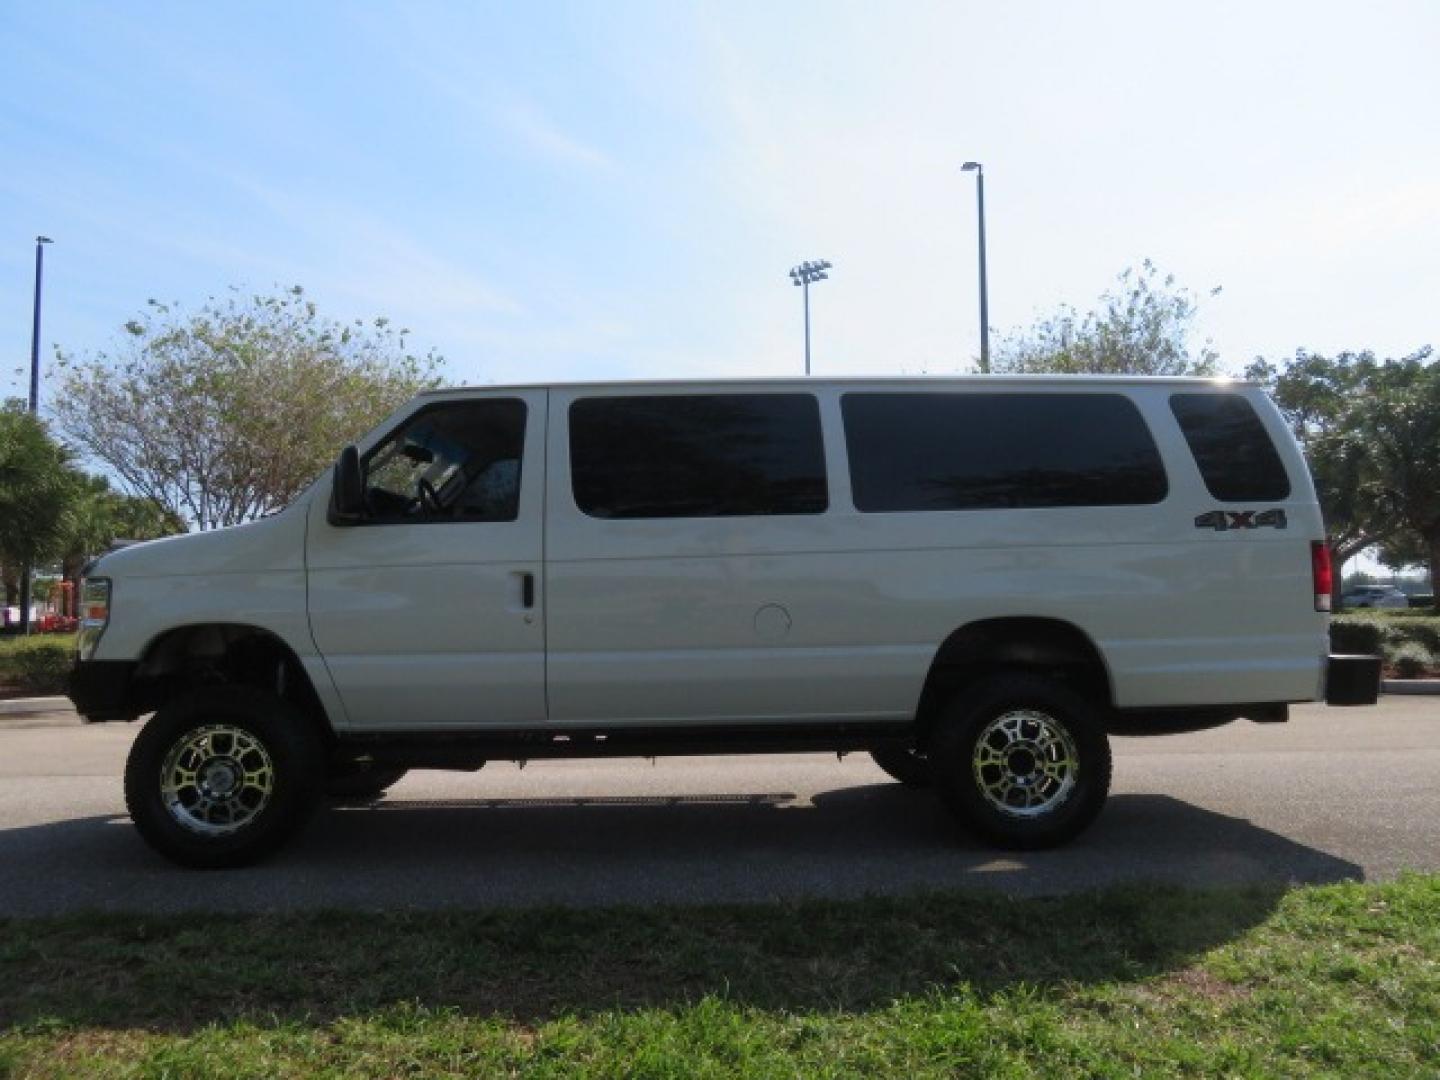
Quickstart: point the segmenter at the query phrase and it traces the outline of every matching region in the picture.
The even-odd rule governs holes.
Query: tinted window
[[[659,518],[822,513],[829,504],[817,401],[809,394],[730,394],[599,398],[576,401],[570,408],[570,452],[575,501],[583,513],[600,518]]]
[[[1154,442],[1134,404],[1120,394],[984,393],[851,393],[841,398],[855,504],[862,512],[886,512],[1145,504],[1161,501],[1167,492],[1167,480]]]
[[[363,470],[368,519],[379,521],[514,521],[518,514],[520,477],[527,407],[519,399],[488,399],[426,406],[366,456]]]
[[[1170,404],[1209,491],[1217,499],[1228,501],[1268,501],[1284,499],[1290,494],[1290,483],[1281,459],[1262,423],[1247,400],[1232,394],[1173,394]]]

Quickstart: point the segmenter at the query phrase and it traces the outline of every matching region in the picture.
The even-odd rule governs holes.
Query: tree
[[[114,491],[105,477],[83,476],[77,478],[76,495],[69,514],[60,555],[62,579],[78,583],[86,563],[108,550],[116,541],[141,541],[185,532],[185,523],[178,516],[146,498],[132,496]]]
[[[407,351],[407,331],[394,329],[385,318],[342,324],[322,317],[297,285],[276,295],[212,297],[195,313],[151,300],[145,315],[126,324],[127,341],[116,355],[100,353],[85,359],[58,357],[67,374],[54,410],[61,427],[85,452],[109,466],[125,488],[204,530],[251,520],[285,506],[329,464],[347,440],[369,427],[421,388],[433,385],[440,359],[433,351],[419,356]]]
[[[76,492],[75,474],[70,465],[68,450],[51,437],[44,423],[14,402],[0,408],[0,562],[3,568],[7,607],[16,599],[14,591],[24,568],[57,556],[63,544],[69,511]],[[28,620],[28,612],[22,612],[22,624]]]
[[[1370,445],[1386,498],[1401,523],[1423,543],[1431,575],[1432,592],[1440,578],[1440,363],[1433,362],[1428,346],[1402,359],[1387,361],[1376,370],[1372,387],[1359,406],[1361,430]],[[1440,593],[1435,606],[1440,611]]]
[[[1433,547],[1424,530],[1433,526],[1440,533],[1440,492],[1423,487],[1430,477],[1440,482],[1440,415],[1425,415],[1427,394],[1434,394],[1440,375],[1427,347],[1400,360],[1378,361],[1372,352],[1342,352],[1331,358],[1301,350],[1282,368],[1260,358],[1247,368],[1246,376],[1267,386],[1305,450],[1324,513],[1332,560],[1337,570],[1362,549],[1383,543],[1394,552],[1412,551],[1419,545],[1434,567]]]
[[[1342,352],[1331,358],[1301,350],[1281,367],[1259,358],[1246,369],[1246,377],[1267,387],[1305,452],[1319,495],[1335,572],[1334,603],[1338,606],[1343,566],[1361,551],[1392,536],[1396,526],[1371,449],[1363,433],[1360,408],[1379,366],[1372,352]]]
[[[1428,546],[1422,539],[1409,530],[1401,528],[1380,544],[1374,553],[1377,562],[1397,574],[1409,568],[1420,566],[1428,566],[1429,556]]]
[[[991,358],[994,373],[1078,373],[1146,375],[1211,375],[1217,370],[1218,356],[1208,340],[1193,350],[1189,341],[1198,307],[1195,295],[1177,284],[1174,275],[1163,273],[1147,258],[1138,270],[1128,268],[1117,277],[1117,286],[1102,295],[1100,307],[1082,316],[1068,305],[1001,339]],[[1221,291],[1217,286],[1208,293],[1213,296]]]

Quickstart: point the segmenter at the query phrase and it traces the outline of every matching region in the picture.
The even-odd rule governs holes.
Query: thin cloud
[[[616,170],[616,164],[609,155],[560,129],[531,102],[516,102],[494,111],[497,124],[538,155],[566,167],[580,167],[591,171],[608,173]]]

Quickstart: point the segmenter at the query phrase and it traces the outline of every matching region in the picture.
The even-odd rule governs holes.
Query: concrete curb
[[[1387,680],[1382,680],[1382,692],[1387,694],[1406,695],[1440,695],[1440,679]]]
[[[0,700],[0,716],[20,716],[51,712],[73,710],[73,704],[67,696],[48,696],[46,697],[24,698],[5,700]]]

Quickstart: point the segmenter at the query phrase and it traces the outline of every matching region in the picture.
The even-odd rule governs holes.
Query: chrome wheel
[[[188,830],[210,837],[236,832],[253,822],[269,802],[274,789],[275,771],[269,751],[259,739],[243,728],[220,724],[191,729],[171,747],[162,764],[160,780],[162,802],[173,819]]]
[[[1032,709],[1012,709],[999,714],[986,725],[975,744],[972,764],[977,787],[986,801],[1004,814],[1021,818],[1034,818],[1051,812],[1066,801],[1076,786],[1079,772],[1079,757],[1075,743],[1067,729],[1047,713]]]

